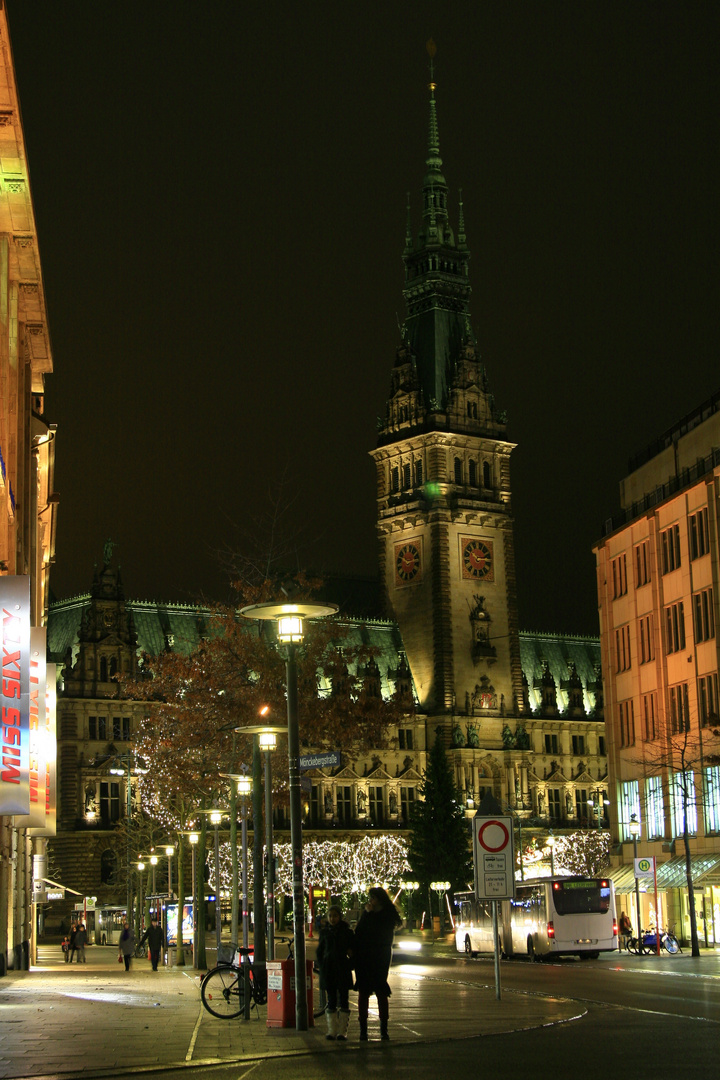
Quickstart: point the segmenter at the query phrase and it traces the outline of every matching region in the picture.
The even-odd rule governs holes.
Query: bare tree
[[[699,811],[705,821],[709,808],[709,798],[713,796],[711,786],[705,780],[705,770],[720,763],[720,718],[713,714],[691,721],[687,695],[682,693],[671,701],[664,722],[657,731],[645,735],[657,735],[644,742],[642,756],[631,759],[640,769],[644,778],[655,776],[663,778],[663,788],[683,838],[690,921],[692,956],[700,956],[690,840],[696,829]]]

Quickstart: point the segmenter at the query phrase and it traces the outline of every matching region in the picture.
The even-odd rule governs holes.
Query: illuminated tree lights
[[[403,839],[392,836],[367,836],[357,841],[309,841],[303,845],[303,866],[305,891],[312,887],[326,888],[335,896],[367,891],[369,886],[386,882],[394,886],[408,873],[407,844]],[[277,895],[290,895],[292,891],[291,845],[287,843],[275,843],[274,852],[277,862]],[[231,880],[231,847],[227,841],[220,844],[220,893],[229,891]],[[210,888],[215,889],[214,866],[210,864]],[[250,867],[250,889],[252,889],[252,867]]]

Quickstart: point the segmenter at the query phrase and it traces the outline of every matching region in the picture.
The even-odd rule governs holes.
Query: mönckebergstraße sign
[[[341,765],[341,753],[338,751],[331,751],[327,752],[320,752],[315,754],[303,755],[299,757],[299,769],[304,770],[315,768],[337,767]]]

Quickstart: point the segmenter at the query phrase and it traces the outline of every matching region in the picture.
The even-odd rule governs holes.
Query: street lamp
[[[599,788],[590,793],[596,798],[588,798],[588,805],[592,807],[597,807],[596,811],[598,820],[598,830],[602,829],[601,819],[604,811],[604,807],[611,805],[603,789]]]
[[[552,833],[548,837],[546,842],[548,847],[550,848],[551,872],[551,877],[554,878],[555,874],[554,851],[556,843],[556,839]]]
[[[638,857],[638,840],[641,834],[641,824],[636,815],[632,813],[628,828],[633,840],[634,860],[633,870],[635,877],[635,892],[637,921],[636,926],[636,931],[638,943],[642,940],[642,934],[640,914],[640,906],[639,881],[636,870],[636,861]]]
[[[399,883],[400,887],[406,891],[407,895],[408,919],[408,932],[411,933],[413,929],[412,922],[412,912],[413,896],[414,892],[418,890],[420,886],[417,881],[407,880],[400,880]]]
[[[267,960],[275,960],[274,932],[275,924],[275,908],[274,887],[275,881],[274,866],[272,788],[271,754],[277,749],[277,735],[287,735],[288,731],[287,727],[262,724],[236,728],[235,732],[257,736],[259,751],[265,755],[265,815],[266,857],[266,915],[267,937]],[[261,716],[268,715],[269,706],[264,706],[260,711]]]
[[[132,888],[130,867],[131,863],[132,790],[131,773],[141,774],[148,771],[139,767],[134,755],[129,752],[116,755],[113,763],[109,769],[111,775],[126,776],[126,861],[127,881],[126,904],[128,923],[132,924]],[[122,762],[122,767],[118,767],[118,762]]]
[[[252,793],[252,778],[244,773],[228,773],[223,775],[235,781],[237,786],[237,793],[240,798],[241,810],[241,836],[242,870],[241,895],[243,948],[247,949],[249,944],[249,932],[248,883],[248,848],[247,829],[248,799]]]
[[[442,926],[442,904],[441,897],[450,887],[451,883],[448,881],[435,881],[430,883],[430,888],[438,893],[438,902],[439,922],[441,928]],[[432,919],[432,912],[431,914],[431,921]]]
[[[191,886],[192,908],[193,930],[192,942],[193,958],[193,966],[197,969],[197,907],[196,884],[196,847],[199,841],[199,833],[196,831],[184,831],[182,835],[186,835],[191,846]],[[184,897],[179,897],[179,924],[182,917],[182,913],[184,905]]]
[[[171,903],[173,898],[172,881],[172,858],[175,852],[175,846],[168,844],[165,848],[165,854],[168,860],[168,902]]]
[[[303,620],[328,616],[338,611],[337,605],[325,605],[310,603],[263,603],[242,608],[240,614],[251,619],[275,620],[277,624],[278,641],[286,646],[286,676],[290,812],[291,824],[291,846],[293,873],[293,916],[296,996],[296,1030],[308,1030],[308,1024],[302,847],[302,814],[299,761],[298,689],[297,682],[297,650],[304,637]]]

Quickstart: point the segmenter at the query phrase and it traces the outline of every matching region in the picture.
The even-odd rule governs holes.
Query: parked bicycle
[[[250,997],[250,1008],[267,1003],[267,991],[265,974],[257,972],[251,958],[252,950],[232,945],[220,947],[217,966],[206,973],[202,980],[200,989],[202,1004],[214,1016],[221,1019],[232,1019],[238,1017],[245,1009],[247,984]],[[276,938],[276,942],[284,942],[288,944],[288,957],[292,958],[292,939]]]
[[[638,955],[642,955],[657,952],[657,938],[655,928],[642,930],[639,937],[632,937],[628,943],[628,951]],[[672,929],[669,928],[660,932],[660,948],[670,954],[676,954],[682,951],[680,944]]]

